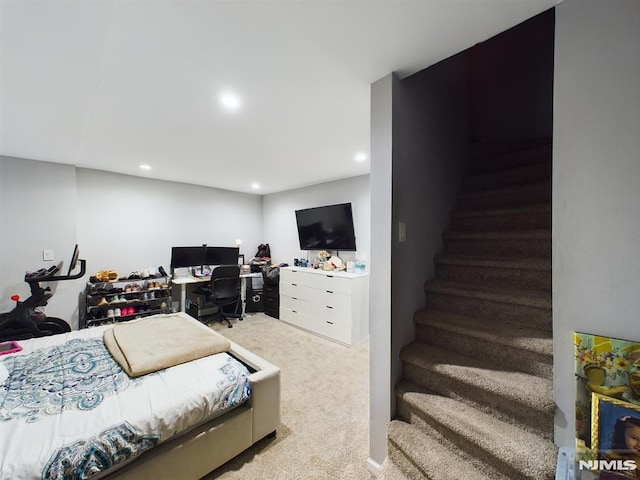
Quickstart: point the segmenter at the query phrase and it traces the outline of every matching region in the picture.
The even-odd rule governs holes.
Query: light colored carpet
[[[290,480],[299,479],[312,480],[316,479],[369,480],[374,478],[367,469],[369,438],[369,344],[350,348],[308,333],[262,314],[246,315],[243,321],[233,320],[233,329],[217,323],[210,324],[211,328],[281,368],[281,425],[275,439],[264,439],[234,459],[207,476],[205,480],[258,479]]]

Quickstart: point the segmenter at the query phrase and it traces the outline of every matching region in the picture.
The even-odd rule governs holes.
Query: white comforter
[[[0,479],[80,479],[127,461],[163,441],[244,402],[250,394],[249,373],[243,365],[225,353],[210,356],[137,378],[129,378],[111,358],[102,341],[102,333],[107,326],[71,332],[67,334],[21,341],[23,352],[0,357]]]

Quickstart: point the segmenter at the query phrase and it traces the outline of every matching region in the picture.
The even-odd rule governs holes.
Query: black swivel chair
[[[213,319],[227,323],[228,327],[232,328],[229,318],[238,318],[242,320],[241,288],[240,269],[240,265],[223,265],[215,268],[212,272],[209,287],[201,289],[207,306],[217,306],[218,310]]]

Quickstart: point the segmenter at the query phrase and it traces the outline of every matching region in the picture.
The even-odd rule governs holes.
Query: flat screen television
[[[301,250],[313,250],[356,251],[356,244],[351,203],[346,203],[299,210],[295,211],[300,246]]]

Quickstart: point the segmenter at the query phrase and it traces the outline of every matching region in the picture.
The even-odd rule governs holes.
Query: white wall
[[[295,210],[342,203],[351,203],[353,215],[357,252],[339,252],[340,258],[344,260],[351,260],[365,253],[370,260],[370,198],[369,175],[364,175],[274,194],[264,195],[263,200],[262,230],[263,234],[262,242],[270,245],[273,263],[286,263],[293,265],[293,258],[307,258],[308,252],[300,250],[295,217]],[[309,258],[315,258],[316,252],[309,252]]]
[[[373,469],[382,463],[386,455],[386,425],[391,416],[391,399],[394,394],[391,379],[391,289],[392,191],[393,93],[400,79],[391,74],[371,85],[371,172],[370,176],[372,217],[371,228],[371,246],[376,255],[370,270],[369,284],[370,366],[370,460]]]
[[[208,245],[215,246],[234,246],[237,238],[243,239],[240,252],[252,256],[261,239],[262,205],[261,196],[179,183],[148,179],[88,169],[77,169],[78,218],[78,237],[91,274],[106,269],[115,269],[122,275],[149,266],[155,267],[162,265],[169,272],[171,246]]]
[[[640,3],[636,0],[620,0],[605,2],[598,0],[564,0],[556,9],[553,204],[553,305],[554,327],[554,387],[558,408],[556,418],[556,444],[572,447],[574,435],[574,365],[572,332],[577,331],[639,341],[640,254]]]
[[[123,275],[148,266],[169,268],[171,245],[195,245],[234,246],[237,238],[242,238],[241,252],[252,257],[262,237],[262,196],[110,173],[58,164],[0,157],[0,223],[2,227],[0,238],[0,293],[2,297],[1,311],[10,310],[12,303],[8,298],[15,292],[28,297],[28,286],[23,281],[25,269],[36,269],[47,265],[42,259],[42,249],[53,249],[57,260],[69,261],[74,244],[79,243],[81,258],[87,259],[87,274],[83,279],[50,284],[55,293],[46,310],[49,315],[64,318],[76,329],[78,324],[78,297],[90,275],[104,269],[113,269]]]
[[[0,313],[13,309],[12,294],[19,294],[23,300],[30,295],[29,288],[24,281],[25,270],[35,270],[63,262],[62,271],[66,274],[77,236],[76,221],[75,167],[71,166],[0,156],[0,256]],[[43,285],[50,286],[55,293],[46,310],[49,315],[66,318],[77,314],[78,296],[82,283],[81,279]],[[54,261],[44,261],[41,252],[46,249],[54,250]]]

